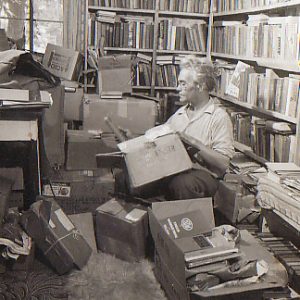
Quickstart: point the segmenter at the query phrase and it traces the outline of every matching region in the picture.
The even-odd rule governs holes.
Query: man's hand
[[[190,156],[192,152],[192,154],[194,159],[202,165],[203,164],[218,177],[221,178],[223,177],[229,165],[230,159],[224,155],[215,150],[208,148],[204,144],[193,137],[189,136],[184,133],[180,133],[180,137],[184,144],[188,145],[187,149],[189,146],[193,148],[192,150],[187,150]]]

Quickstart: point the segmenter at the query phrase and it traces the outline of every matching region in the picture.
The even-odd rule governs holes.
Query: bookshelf
[[[163,64],[170,65],[174,63],[176,56],[191,54],[201,55],[203,56],[207,55],[207,42],[209,38],[207,33],[209,17],[209,0],[171,0],[173,1],[151,0],[137,1],[131,0],[125,1],[103,0],[85,0],[85,9],[86,13],[84,25],[85,27],[84,72],[84,91],[88,92],[90,86],[96,88],[96,79],[92,84],[88,78],[89,70],[91,67],[89,63],[89,48],[96,49],[96,53],[100,47],[99,38],[99,31],[101,31],[104,55],[117,54],[130,54],[133,56],[146,55],[149,57],[148,62],[142,61],[137,65],[134,77],[136,83],[132,86],[133,91],[142,92],[153,96],[157,95],[157,90],[161,93],[167,93],[176,89],[178,72],[169,67],[163,67]],[[115,14],[116,19],[111,22],[108,20],[101,21],[97,16],[99,16],[99,11]],[[128,35],[136,36],[136,41],[129,45],[127,43],[123,44],[126,30],[129,30]],[[150,34],[144,36],[145,28],[142,28],[142,23],[145,23],[151,27]],[[138,46],[137,29],[141,40]],[[164,58],[166,61],[158,63],[157,60]],[[131,19],[134,24],[128,29]],[[143,77],[147,79],[139,80]],[[149,74],[144,76],[145,72]]]
[[[264,80],[266,70],[273,70],[281,80],[291,75],[300,76],[299,52],[300,24],[299,17],[300,1],[264,0],[250,1],[214,0],[210,2],[206,0],[188,1],[177,0],[127,1],[103,0],[96,1],[86,0],[86,17],[85,28],[86,32],[85,55],[85,74],[88,75],[87,51],[90,37],[89,27],[91,18],[100,10],[114,13],[118,16],[129,17],[151,20],[151,25],[153,29],[151,33],[152,42],[145,47],[145,43],[137,48],[133,45],[127,47],[113,44],[105,45],[103,49],[106,54],[132,54],[133,56],[144,55],[149,57],[147,80],[141,80],[133,86],[133,91],[163,98],[175,91],[178,73],[177,67],[168,67],[179,63],[175,60],[182,55],[195,54],[210,57],[213,61],[220,60],[235,64],[240,61],[250,65],[253,70],[259,74],[259,80]],[[300,130],[299,113],[285,112],[274,108],[275,104],[253,103],[249,102],[248,95],[243,96],[243,101],[223,92],[217,91],[213,96],[217,97],[220,101],[247,113],[251,116],[279,122],[286,122],[296,126],[296,133],[292,143],[296,143],[295,162],[300,165]],[[205,39],[201,47],[198,31],[201,26],[205,27]],[[85,79],[85,91],[92,85]],[[178,37],[184,32],[186,41],[184,41]],[[191,29],[181,29],[186,26]],[[172,79],[167,83],[166,78]],[[117,4],[124,6],[119,8]],[[190,35],[189,39],[185,35]]]
[[[246,123],[250,130],[250,141],[253,136],[252,129],[256,126],[253,120],[257,121],[257,125],[266,137],[269,148],[274,146],[274,137],[283,141],[290,143],[290,157],[284,156],[284,159],[288,159],[300,165],[300,101],[299,90],[300,68],[299,44],[300,32],[300,1],[258,0],[255,7],[250,5],[255,2],[247,1],[214,0],[211,9],[211,58],[221,64],[221,70],[219,90],[212,94],[226,107],[233,109],[231,113],[237,120],[236,127],[243,127]],[[264,125],[264,121],[270,124],[269,120],[279,123],[283,122],[296,129],[294,133],[274,133]],[[251,147],[253,154],[265,160],[274,161],[274,155],[257,150],[251,143]],[[237,79],[237,74],[239,80],[237,91],[228,89],[225,86]],[[240,62],[250,66],[235,74],[238,68],[230,67]],[[268,149],[271,153],[277,150]],[[236,132],[242,128],[235,128]],[[238,146],[243,145],[237,141]],[[255,147],[260,148],[260,144]]]

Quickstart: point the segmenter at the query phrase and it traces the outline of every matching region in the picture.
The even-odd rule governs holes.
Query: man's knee
[[[191,174],[186,173],[175,176],[171,179],[168,185],[168,198],[170,198],[170,200],[187,199],[204,197],[205,193],[202,189],[201,185],[198,184],[191,175]]]
[[[186,199],[196,198],[209,197],[214,195],[217,189],[217,180],[212,177],[211,175],[204,171],[200,170],[190,170],[190,171],[180,174],[174,177],[169,181],[168,190],[169,191],[168,196],[169,200]]]

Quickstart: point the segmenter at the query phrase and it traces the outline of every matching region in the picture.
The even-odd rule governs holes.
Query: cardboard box
[[[147,210],[141,206],[135,205],[120,200],[112,199],[96,209],[96,232],[98,248],[104,252],[112,254],[121,259],[128,261],[138,261],[145,258],[147,249],[148,229],[148,219]]]
[[[119,55],[109,55],[100,57],[98,62],[98,66],[99,70],[98,73],[98,77],[99,93],[106,92],[112,92],[131,93],[132,89],[132,79],[131,68],[132,70],[131,62],[132,56],[127,54],[121,54]]]
[[[24,213],[21,218],[21,223],[24,229],[33,239],[37,246],[43,253],[50,263],[59,274],[63,274],[71,270],[76,266],[80,269],[87,263],[92,251],[90,247],[78,229],[74,225],[56,202],[52,199],[43,199],[32,204],[29,210]]]
[[[65,87],[64,104],[64,120],[67,121],[82,121],[83,119],[83,88],[78,87],[74,83],[74,87]]]
[[[65,48],[52,44],[48,43],[45,52],[42,63],[45,68],[51,73],[55,75],[64,79],[70,80],[74,80],[76,81],[80,71],[82,63],[81,62],[81,56],[79,52],[72,49]]]
[[[219,210],[230,222],[230,223],[235,224],[244,218],[253,213],[252,209],[256,209],[256,200],[255,195],[253,195],[248,192],[244,192],[243,187],[240,187],[241,183],[228,182],[224,181],[220,181],[218,189],[214,196],[214,200],[215,208]],[[240,189],[240,193],[236,192]]]
[[[80,214],[76,214],[68,215],[71,221],[75,226],[81,232],[85,238],[85,239],[91,248],[93,252],[97,253],[97,247],[95,237],[95,233],[94,226],[93,217],[92,213],[82,213]]]
[[[43,183],[42,195],[49,197],[53,197],[54,192],[56,199],[59,204],[67,214],[74,214],[88,212],[94,212],[97,207],[111,198],[111,196],[114,192],[114,179],[111,173],[106,170],[95,170],[73,171],[60,170],[49,178],[51,181],[51,185],[47,182]]]
[[[67,130],[67,145],[66,170],[92,170],[97,169],[96,154],[113,152],[117,150],[117,143],[114,135],[106,135],[100,138],[95,138],[94,134],[84,130]]]
[[[129,176],[131,187],[136,188],[163,178],[168,176],[182,172],[192,168],[192,163],[187,152],[178,135],[174,134],[169,134],[167,135],[161,136],[153,140],[149,140],[144,136],[138,137],[118,144],[119,149],[125,154],[125,160]]]
[[[157,105],[155,101],[148,100],[140,98],[128,97],[121,99],[100,99],[98,95],[92,95],[90,94],[85,96],[83,107],[83,126],[84,130],[100,130],[106,133],[113,133],[112,129],[107,125],[104,119],[108,115],[116,127],[121,127],[124,129],[128,129],[133,134],[144,134],[146,130],[155,126],[157,115]]]
[[[155,273],[159,281],[166,292],[169,299],[176,300],[207,299],[224,299],[223,296],[227,295],[235,296],[233,295],[243,296],[249,293],[259,293],[265,289],[283,287],[287,285],[287,276],[285,268],[269,253],[267,249],[263,248],[253,236],[245,230],[241,230],[241,240],[238,247],[240,248],[249,260],[263,259],[268,263],[269,267],[268,273],[264,275],[258,283],[253,284],[246,286],[230,287],[208,291],[199,291],[190,293],[186,287],[186,271],[185,267],[184,254],[178,245],[179,239],[174,239],[172,235],[168,235],[162,226],[162,223],[166,218],[181,215],[186,211],[186,217],[190,218],[192,212],[199,211],[199,217],[191,219],[193,225],[198,226],[205,232],[215,226],[212,217],[212,202],[207,198],[199,199],[154,203],[149,211],[149,223],[157,254],[156,260]]]

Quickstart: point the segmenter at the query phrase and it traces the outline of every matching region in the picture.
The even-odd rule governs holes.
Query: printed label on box
[[[70,184],[62,183],[53,183],[50,185],[51,184],[47,184],[43,185],[43,195],[53,197],[53,196],[57,197],[61,197],[70,198],[71,191],[71,187]]]

